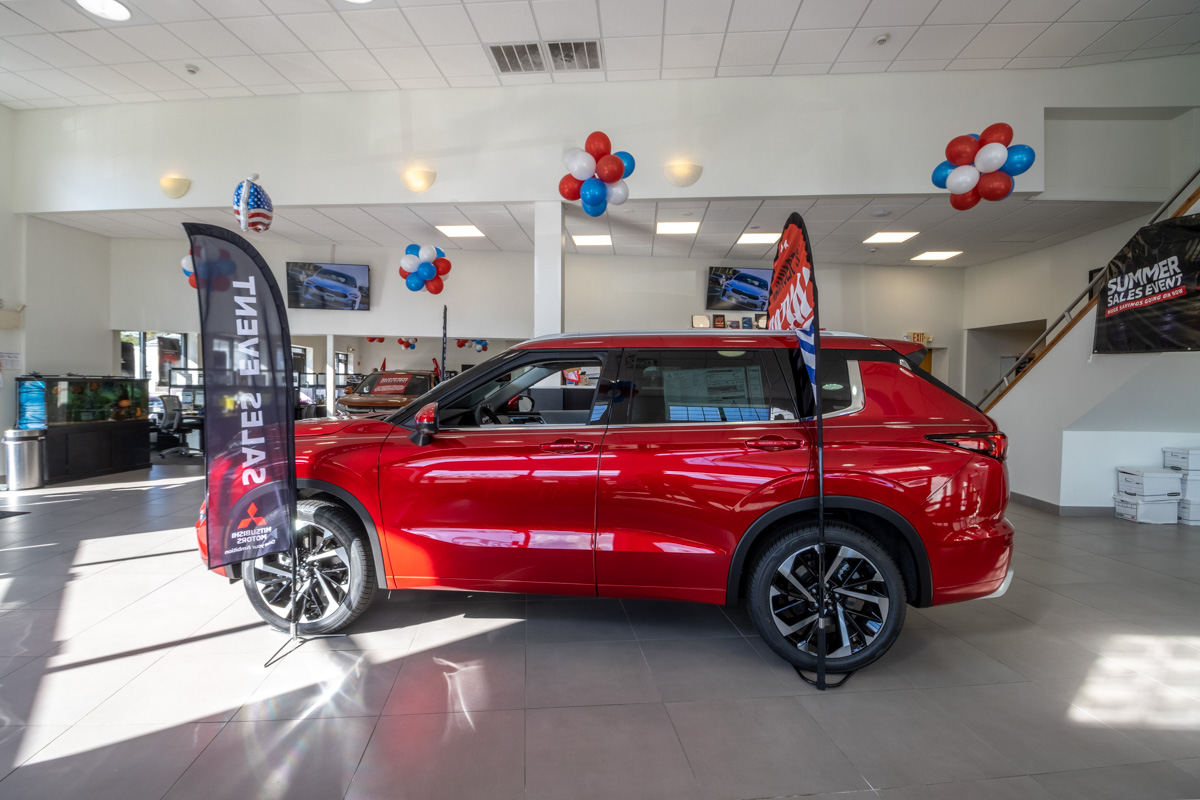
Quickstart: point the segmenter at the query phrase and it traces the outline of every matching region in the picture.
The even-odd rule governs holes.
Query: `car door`
[[[601,596],[642,596],[724,602],[730,557],[739,538],[757,517],[780,503],[802,497],[811,459],[810,437],[798,415],[790,369],[773,348],[738,349],[647,349],[623,351],[616,379],[620,398],[605,438],[599,484],[596,557],[598,592]]]
[[[439,430],[425,447],[410,442],[407,429],[399,428],[383,443],[380,465],[380,494],[387,541],[389,575],[399,586],[445,586],[465,589],[595,595],[594,548],[597,473],[608,419],[606,399],[594,400],[584,408],[564,409],[547,383],[556,383],[563,370],[585,368],[596,372],[603,368],[607,355],[604,351],[571,352],[534,350],[490,367],[484,364],[478,377],[439,399]],[[529,410],[527,397],[535,384],[544,407]],[[487,405],[490,415],[478,411]]]

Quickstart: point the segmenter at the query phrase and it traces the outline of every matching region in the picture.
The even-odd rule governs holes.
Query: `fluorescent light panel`
[[[949,259],[961,254],[964,251],[928,251],[909,259],[913,261],[940,261]]]
[[[131,12],[126,6],[117,0],[76,0],[77,5],[93,15],[112,21],[125,21],[131,19]]]
[[[612,246],[611,235],[603,234],[605,235],[572,235],[575,246]]]
[[[904,242],[916,236],[919,232],[884,231],[875,234],[862,242],[866,244],[895,243],[899,243]]]
[[[700,225],[698,220],[693,222],[658,222],[656,228],[656,234],[679,235],[691,235],[696,234]]]
[[[475,225],[440,225],[435,227],[444,235],[453,238],[478,237],[483,237],[484,235]]]
[[[737,244],[773,244],[779,239],[781,234],[777,233],[743,233],[737,241]]]

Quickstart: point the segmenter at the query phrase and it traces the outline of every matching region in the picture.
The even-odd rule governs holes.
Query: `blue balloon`
[[[967,135],[971,136],[970,137],[978,141],[980,138],[980,134],[972,133]]]
[[[418,273],[412,273],[405,279],[406,287],[410,290],[416,292],[420,291],[424,287],[425,281]]]
[[[419,255],[420,246],[414,243],[409,245],[405,249],[405,254]]]
[[[603,181],[596,177],[586,179],[580,188],[580,199],[584,207],[606,204],[606,198],[607,194],[606,185]]]
[[[437,273],[436,267],[431,262],[422,262],[418,267],[415,273],[417,275],[421,278],[423,286],[424,282],[436,277]]]
[[[185,269],[184,268],[183,273],[185,276],[190,278],[192,275],[194,273]]]
[[[435,247],[436,256],[439,258],[445,258],[445,252],[441,248]]]
[[[949,175],[956,167],[951,161],[943,161],[935,168],[932,174],[932,182],[937,188],[946,189],[946,182]]]
[[[206,280],[219,273],[216,268],[216,262],[206,261],[195,263],[195,272],[198,278],[202,280]]]
[[[591,217],[597,217],[601,215],[605,212],[608,203],[604,200],[602,200],[597,204],[585,204],[582,206],[584,213]]]
[[[1014,177],[1023,174],[1032,166],[1035,160],[1035,152],[1030,146],[1020,144],[1008,146],[1008,158],[1000,170]]]
[[[619,151],[614,154],[624,163],[625,167],[622,178],[627,178],[632,174],[635,168],[636,164],[635,160],[631,154],[625,151]]]
[[[237,270],[237,264],[230,258],[220,258],[215,262],[214,267],[219,274],[226,275],[234,274]]]

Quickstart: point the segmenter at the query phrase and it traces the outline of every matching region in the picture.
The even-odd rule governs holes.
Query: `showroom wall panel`
[[[11,212],[11,192],[6,189],[12,185],[12,154],[15,112],[0,105],[0,297],[8,311],[23,301],[24,293],[22,272],[20,268],[17,218]],[[21,370],[14,369],[0,370],[0,380],[4,385],[0,389],[0,429],[6,429],[16,418],[15,381]],[[23,352],[23,335],[21,330],[0,327],[0,352]],[[0,451],[0,475],[6,474],[3,453]]]

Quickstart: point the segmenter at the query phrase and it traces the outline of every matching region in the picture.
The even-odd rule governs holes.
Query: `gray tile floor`
[[[1137,525],[1112,519],[1055,518],[1019,505],[1010,510],[1018,533],[1017,579],[1006,598],[911,612],[899,642],[885,658],[836,692],[815,693],[762,644],[739,609],[659,602],[400,592],[379,600],[347,638],[312,643],[269,670],[260,665],[282,640],[259,623],[241,592],[200,567],[191,528],[202,490],[198,465],[123,474],[101,484],[61,487],[0,499],[0,507],[30,512],[0,521],[0,799],[21,798],[489,798],[701,798],[723,800],[818,795],[857,798],[1137,798],[1147,800],[1200,797],[1200,528]]]

